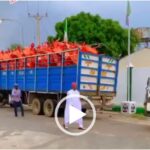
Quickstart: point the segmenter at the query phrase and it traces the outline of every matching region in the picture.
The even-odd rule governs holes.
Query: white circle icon
[[[60,100],[56,107],[55,112],[55,121],[60,130],[66,134],[73,136],[79,136],[85,134],[91,130],[95,123],[96,119],[96,112],[95,107],[91,101],[85,96],[81,95],[70,95],[68,96],[67,96]],[[92,109],[93,113],[93,118],[91,123],[86,130],[84,130],[80,132],[74,133],[73,131],[73,133],[69,131],[64,128],[63,128],[58,119],[58,112],[61,105],[66,99],[70,98],[74,98],[76,97],[80,98],[84,100],[88,103],[89,103]],[[70,124],[83,117],[87,115],[84,113],[72,106],[70,106],[69,109],[70,118],[69,119],[69,124]],[[77,115],[74,115],[75,114]]]

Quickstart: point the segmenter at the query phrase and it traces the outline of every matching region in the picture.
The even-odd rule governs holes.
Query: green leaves
[[[47,39],[48,42],[51,43],[55,40],[55,37],[52,36],[48,36]]]
[[[24,47],[20,44],[15,43],[11,45],[9,49],[12,50],[14,50],[19,47],[22,49]]]
[[[118,21],[114,21],[111,19],[104,19],[102,18],[98,15],[93,15],[89,13],[86,13],[82,12],[74,16],[68,17],[67,16],[68,24],[68,37],[69,41],[74,42],[80,42],[78,43],[84,42],[88,44],[101,43],[102,43],[102,48],[100,48],[100,51],[102,51],[111,56],[119,58],[120,56],[122,57],[126,55],[127,55],[127,51],[128,35],[127,29],[125,29],[120,25]],[[56,31],[56,39],[63,40],[64,34],[64,32],[65,20],[62,22],[58,22],[55,27]],[[133,30],[131,30],[131,52],[133,52],[135,47],[137,44],[139,40],[138,36],[135,34]]]

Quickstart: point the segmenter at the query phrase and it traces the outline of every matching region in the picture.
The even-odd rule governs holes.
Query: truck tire
[[[4,94],[0,93],[0,103],[4,102],[3,101],[3,95]]]
[[[33,114],[38,115],[40,115],[42,112],[42,103],[39,98],[34,98],[32,101],[32,110]]]
[[[82,112],[85,113],[86,113],[87,109],[86,108],[82,108]]]
[[[46,99],[43,106],[43,109],[45,116],[49,117],[53,117],[54,115],[55,108],[55,104],[53,100],[49,99]]]

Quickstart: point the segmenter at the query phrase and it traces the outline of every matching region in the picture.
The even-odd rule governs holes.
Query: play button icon
[[[74,107],[70,105],[69,106],[69,124],[71,124],[75,122],[81,118],[85,116],[86,116],[86,114]]]
[[[79,136],[84,134],[90,131],[93,127],[95,123],[96,119],[96,111],[94,106],[90,99],[89,100],[86,96],[80,95],[70,95],[68,96],[67,96],[60,100],[56,107],[55,112],[55,120],[56,124],[60,130],[66,134],[70,135],[71,136]],[[66,100],[67,99],[75,98],[76,97],[77,97],[87,102],[91,107],[92,111],[90,111],[90,114],[93,114],[92,117],[90,125],[84,130],[80,132],[71,132],[70,130],[66,130],[63,126],[63,122],[60,123],[58,116],[59,108],[60,110],[61,106]],[[89,117],[88,116],[88,114],[84,113],[80,110],[71,105],[67,106],[69,107],[69,119],[68,117],[69,121],[69,124],[71,124],[78,121],[80,119],[85,116]]]

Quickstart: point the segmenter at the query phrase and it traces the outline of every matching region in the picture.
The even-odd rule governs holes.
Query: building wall
[[[136,102],[138,106],[143,106],[144,100],[145,100],[145,96],[147,81],[148,77],[150,77],[150,68],[134,68],[133,70],[132,87],[132,100]],[[124,70],[120,70],[119,73],[118,80],[117,91],[117,95],[114,101],[114,102],[120,104],[122,100],[123,101],[127,100],[127,71],[125,68]]]
[[[149,78],[150,76],[150,49],[144,49],[139,51],[138,51],[132,54],[131,57],[131,61],[134,67],[133,69],[132,90],[132,100],[137,102],[137,105],[142,106],[144,106],[143,105],[145,98],[145,94],[146,90],[145,90],[147,83],[148,76]],[[123,101],[127,100],[127,69],[128,57],[124,57],[126,58],[121,59],[119,63],[118,83],[117,86],[117,95],[115,99],[114,100],[115,103],[119,103],[120,105],[121,101]]]
[[[148,67],[146,68],[150,67],[150,49],[144,49],[140,50],[132,54],[131,55],[131,59],[132,63],[135,68],[143,68]],[[121,59],[119,63],[119,70],[121,69],[125,69],[127,66],[128,61],[128,57],[125,57]]]

